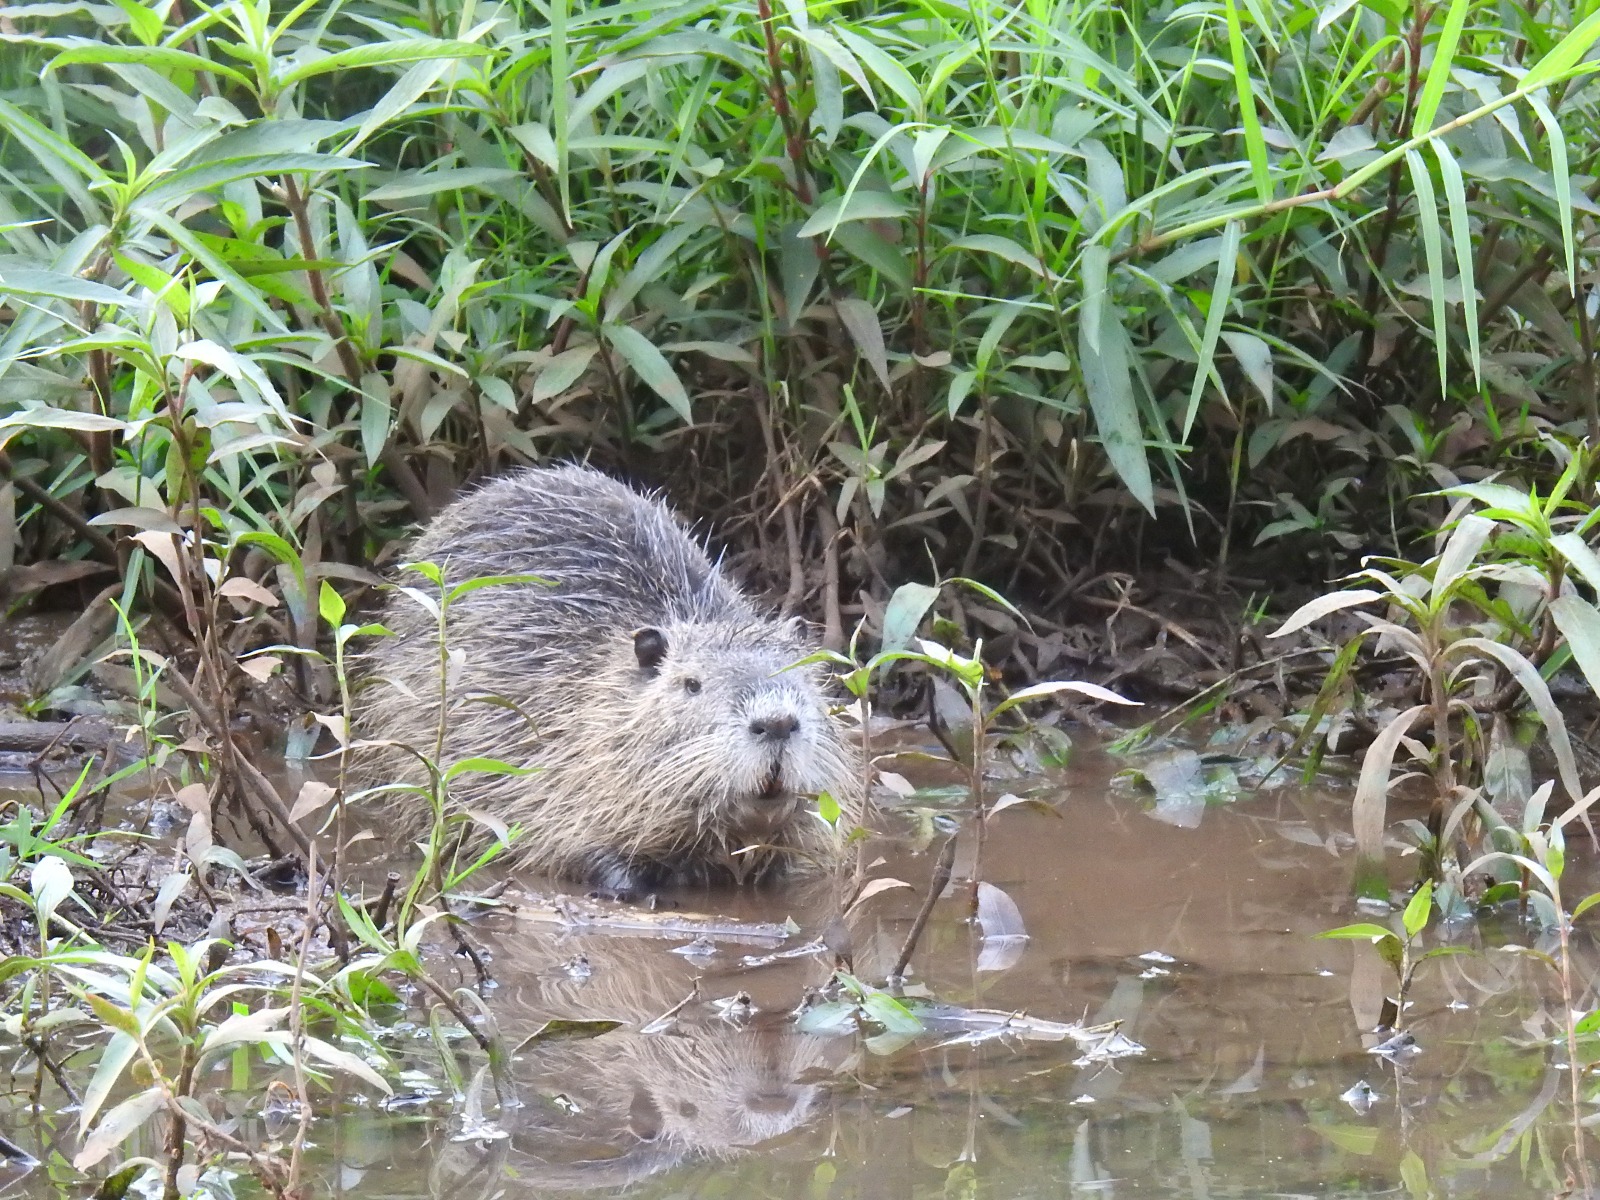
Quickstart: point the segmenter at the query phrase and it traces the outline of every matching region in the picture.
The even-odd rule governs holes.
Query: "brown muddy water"
[[[479,1199],[503,1196],[778,1197],[1527,1197],[1557,1195],[1568,1179],[1572,1139],[1558,993],[1550,968],[1506,946],[1553,946],[1510,914],[1427,932],[1428,941],[1474,951],[1422,964],[1407,1019],[1420,1051],[1397,1063],[1372,1052],[1380,1006],[1393,981],[1369,944],[1315,939],[1318,932],[1354,921],[1395,919],[1352,902],[1348,793],[1284,788],[1174,813],[1111,781],[1123,761],[1086,751],[1049,786],[1050,813],[1016,805],[993,818],[982,873],[1017,902],[1028,941],[989,958],[956,900],[941,902],[914,961],[908,992],[967,1010],[1027,1016],[1011,1031],[958,1012],[914,1037],[865,1038],[795,1009],[830,974],[831,954],[773,957],[815,938],[830,915],[828,894],[707,892],[666,897],[684,910],[801,927],[788,939],[692,939],[609,932],[546,918],[544,908],[494,914],[473,924],[496,981],[485,1003],[511,1046],[554,1018],[611,1018],[624,1027],[590,1040],[541,1042],[521,1050],[514,1065],[523,1107],[501,1113],[479,1098],[450,1102],[424,1028],[396,1031],[417,1066],[407,1093],[381,1104],[350,1091],[324,1098],[308,1159],[321,1195]],[[885,814],[880,874],[912,883],[869,899],[852,941],[859,974],[880,981],[914,918],[940,834],[904,811]],[[70,1158],[72,1112],[31,1117],[19,1101],[3,1113],[3,1133],[43,1158],[57,1140]],[[1126,1054],[1099,1053],[1054,1023],[1118,1024]],[[260,1085],[223,1095],[251,1139],[264,1135]],[[1581,929],[1575,940],[1580,1003],[1590,1008],[1598,955]],[[1569,903],[1594,887],[1591,846],[1573,846]],[[11,1195],[58,1195],[47,1169],[11,1181]],[[662,1032],[644,1028],[694,994]],[[1394,860],[1391,877],[1402,884],[1412,860]]]

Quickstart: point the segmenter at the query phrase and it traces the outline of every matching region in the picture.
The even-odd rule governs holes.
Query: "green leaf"
[[[330,627],[336,629],[342,624],[346,611],[346,605],[344,600],[334,588],[329,581],[323,580],[320,585],[319,596],[319,613],[323,621]]]
[[[1551,182],[1556,201],[1562,237],[1569,292],[1576,292],[1575,241],[1572,205],[1572,188],[1566,139],[1559,122],[1542,96],[1532,94],[1528,96],[1528,104],[1534,110],[1546,132],[1551,155]]]
[[[1048,681],[1027,686],[1013,693],[991,711],[991,719],[1016,706],[1031,700],[1065,692],[1076,693],[1097,701],[1136,706],[1141,702],[1130,700],[1104,687],[1091,683],[1076,681]]]
[[[803,238],[833,234],[839,225],[846,222],[868,220],[899,220],[908,215],[905,205],[889,193],[867,189],[857,189],[846,196],[825,202],[807,219],[796,235]]]
[[[1600,904],[1600,892],[1596,892],[1585,897],[1573,908],[1570,919],[1574,922],[1582,915],[1598,904]]]
[[[892,595],[885,609],[882,625],[881,651],[899,651],[910,645],[923,618],[940,593],[941,588],[913,582],[899,586]]]
[[[1559,779],[1574,802],[1583,796],[1573,752],[1564,719],[1538,669],[1524,656],[1510,647],[1482,637],[1468,637],[1451,644],[1445,650],[1446,658],[1456,658],[1471,653],[1494,659],[1504,666],[1531,702],[1545,726],[1550,748],[1557,762]]]
[[[1482,368],[1471,220],[1461,169],[1444,139],[1435,139],[1432,144],[1440,168],[1450,219],[1463,312],[1475,382],[1482,384]]]
[[[522,776],[534,774],[536,769],[517,766],[502,760],[485,757],[471,757],[452,764],[444,773],[443,779],[448,782],[465,773],[477,773],[495,775]]]
[[[1600,35],[1600,9],[1590,14],[1548,52],[1526,73],[1518,87],[1517,91],[1528,93],[1552,83],[1565,76],[1581,63]]]
[[[919,1018],[899,1000],[885,992],[873,990],[865,997],[862,1007],[866,1017],[884,1028],[887,1032],[914,1035],[922,1032],[924,1027]]]
[[[7,265],[0,267],[0,294],[58,299],[76,303],[92,303],[104,306],[133,307],[138,303],[130,296],[114,288],[77,277],[42,268]]]
[[[532,584],[544,586],[555,586],[555,581],[535,574],[515,574],[491,575],[475,577],[452,586],[447,593],[447,601],[452,603],[462,597],[485,587],[524,584]]]
[[[1259,202],[1265,204],[1271,200],[1273,192],[1267,148],[1257,112],[1248,49],[1245,42],[1235,0],[1226,0],[1225,10],[1235,89],[1252,177]]]
[[[855,297],[841,297],[834,304],[836,313],[861,355],[867,362],[886,393],[891,387],[886,346],[877,310],[865,301]]]
[[[1432,179],[1422,155],[1415,149],[1405,153],[1417,199],[1418,219],[1421,227],[1428,270],[1429,291],[1432,305],[1433,329],[1441,386],[1448,392],[1448,334],[1441,230]]]
[[[384,203],[432,195],[444,191],[508,184],[525,178],[522,172],[504,168],[467,167],[408,172],[395,181],[365,193],[364,198],[375,203]]]
[[[1600,558],[1579,533],[1566,532],[1552,537],[1551,544],[1590,587],[1600,593]]]
[[[940,253],[969,251],[994,255],[1022,267],[1042,279],[1053,282],[1051,274],[1037,256],[1010,238],[989,234],[971,234],[951,240]]]
[[[20,428],[42,429],[46,428],[65,429],[83,432],[117,432],[127,428],[127,424],[119,419],[94,413],[54,408],[31,408],[10,414],[0,420],[0,430]]]
[[[1358,923],[1323,932],[1316,935],[1320,939],[1366,940],[1376,942],[1386,938],[1394,938],[1393,932],[1385,927],[1370,923]]]
[[[126,1068],[138,1051],[137,1034],[119,1028],[107,1041],[96,1064],[94,1074],[84,1091],[80,1108],[79,1127],[80,1134],[89,1128],[110,1094],[117,1086]]]
[[[1432,900],[1432,880],[1426,880],[1408,903],[1403,913],[1403,924],[1409,938],[1415,938],[1425,927],[1431,912]]]
[[[392,428],[392,409],[389,392],[389,382],[382,373],[368,372],[361,379],[360,422],[362,449],[369,468],[378,465]]]
[[[910,113],[920,119],[923,114],[923,97],[914,79],[894,56],[876,42],[846,26],[839,26],[835,31],[839,40],[851,50],[862,63],[900,99]]]
[[[1426,133],[1431,129],[1445,90],[1449,83],[1454,57],[1472,0],[1452,0],[1443,27],[1434,49],[1434,53],[1418,103],[1412,125],[1412,134]]]
[[[623,1023],[617,1020],[607,1019],[555,1019],[546,1021],[520,1042],[512,1052],[513,1056],[541,1043],[556,1041],[583,1040],[597,1037],[621,1027]]]
[[[687,425],[692,423],[691,403],[687,392],[671,366],[657,348],[642,334],[631,326],[620,324],[607,324],[602,326],[602,336],[624,359],[645,384],[670,405]]]
[[[1151,515],[1155,515],[1154,483],[1145,451],[1143,433],[1131,379],[1126,330],[1106,294],[1106,275],[1110,252],[1104,245],[1094,244],[1085,248],[1080,263],[1085,288],[1083,317],[1079,323],[1079,356],[1084,388],[1094,416],[1098,437],[1114,469],[1132,494]]]
[[[1239,247],[1242,234],[1242,225],[1234,220],[1225,227],[1219,250],[1214,284],[1207,312],[1206,323],[1198,353],[1196,371],[1182,427],[1182,439],[1188,441],[1208,377],[1215,382],[1219,392],[1226,397],[1226,390],[1214,366],[1216,346],[1231,299]]]
[[[278,76],[274,82],[279,89],[285,89],[310,78],[362,68],[400,65],[424,61],[458,59],[489,55],[493,52],[486,47],[468,42],[430,38],[414,38],[401,41],[367,44],[330,54],[323,58],[301,63]]]
[[[1600,612],[1589,602],[1575,595],[1558,596],[1550,605],[1550,614],[1567,643],[1593,694],[1600,697]]]
[[[152,1086],[144,1091],[131,1096],[106,1113],[93,1132],[83,1143],[72,1163],[75,1170],[82,1172],[100,1162],[165,1106],[164,1089],[160,1086]]]
[[[66,38],[61,40],[70,47],[56,56],[46,67],[47,72],[72,64],[132,63],[148,67],[159,72],[186,71],[219,76],[230,80],[246,90],[253,90],[254,81],[240,71],[188,51],[168,47],[118,45],[77,38]]]

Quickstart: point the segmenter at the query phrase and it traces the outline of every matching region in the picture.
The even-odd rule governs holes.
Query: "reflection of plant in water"
[[[988,701],[990,670],[983,660],[981,639],[967,656],[937,640],[916,637],[918,629],[944,588],[955,583],[976,591],[1022,621],[1022,614],[993,590],[970,579],[952,578],[934,586],[911,583],[897,589],[884,611],[878,653],[863,661],[859,649],[862,627],[857,627],[846,654],[824,651],[813,657],[835,664],[845,687],[856,700],[862,716],[864,758],[871,772],[869,697],[876,677],[895,664],[914,663],[929,671],[930,683],[942,677],[958,686],[966,702],[967,729],[947,731],[930,715],[930,725],[952,760],[964,769],[976,843],[967,891],[969,911],[987,937],[1002,943],[1015,943],[1026,937],[1015,904],[1000,889],[982,881],[982,857],[992,808],[984,784],[992,739],[1003,717],[1027,702],[1068,692],[1123,705],[1132,702],[1096,684],[1073,681],[1042,682],[1023,688],[992,704]],[[958,834],[948,837],[935,865],[928,892],[889,977],[897,983],[903,976],[937,899],[950,879]],[[855,880],[844,898],[844,913],[901,881],[865,879],[865,855],[857,853]],[[837,805],[822,814],[837,821]],[[850,986],[864,987],[851,976]],[[860,830],[850,835],[860,841]]]

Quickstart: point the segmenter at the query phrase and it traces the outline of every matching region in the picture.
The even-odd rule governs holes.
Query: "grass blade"
[[[1471,221],[1461,169],[1449,147],[1442,139],[1436,139],[1431,144],[1439,163],[1449,214],[1461,293],[1463,320],[1466,328],[1475,384],[1482,384],[1482,369]]]
[[[1418,218],[1424,243],[1433,316],[1433,332],[1437,351],[1441,388],[1448,392],[1448,359],[1447,314],[1442,246],[1442,236],[1433,182],[1426,163],[1418,150],[1408,150],[1406,156],[1417,198]]]

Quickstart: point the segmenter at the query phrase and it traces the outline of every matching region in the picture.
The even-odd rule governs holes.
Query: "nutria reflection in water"
[[[683,1007],[662,1032],[643,1032],[692,993],[697,972],[663,943],[629,938],[583,938],[558,947],[543,939],[504,944],[496,968],[509,987],[495,999],[503,1031],[512,1044],[554,1015],[623,1020],[626,1027],[591,1039],[536,1042],[520,1052],[512,1068],[524,1106],[499,1121],[510,1136],[497,1142],[469,1142],[449,1147],[435,1162],[435,1194],[487,1194],[511,1177],[534,1188],[569,1190],[622,1188],[669,1169],[737,1158],[799,1128],[816,1115],[834,1071],[851,1049],[849,1040],[798,1033],[787,1009],[800,993],[799,977],[766,988],[757,1003],[771,1006],[742,1020],[714,1002],[734,994],[753,976],[702,977],[699,998]],[[580,947],[593,974],[579,981],[559,969]],[[823,979],[827,972],[807,968],[803,974]]]
[[[839,840],[815,814],[812,797],[825,790],[853,812],[862,780],[858,753],[830,709],[824,671],[794,666],[816,648],[800,622],[770,619],[721,569],[662,503],[588,468],[527,469],[495,480],[446,507],[415,542],[409,557],[439,564],[451,584],[490,576],[532,574],[547,582],[492,585],[463,593],[450,604],[447,632],[453,663],[442,767],[467,758],[494,758],[537,769],[531,776],[473,775],[459,779],[457,800],[526,830],[513,852],[521,866],[622,893],[678,884],[771,878],[833,856]],[[379,744],[362,755],[372,781],[423,783],[425,775],[411,748],[432,748],[439,724],[440,659],[435,618],[405,593],[395,594],[382,617],[395,636],[377,640],[366,653],[368,685],[357,696],[359,728]],[[388,815],[397,832],[419,834],[429,822],[428,804],[409,794]]]

